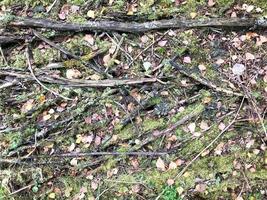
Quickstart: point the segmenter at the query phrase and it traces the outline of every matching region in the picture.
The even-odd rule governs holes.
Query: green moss
[[[126,140],[131,138],[135,135],[134,131],[135,133],[135,127],[131,124],[129,124],[126,126],[121,130],[120,131],[120,126],[116,128],[118,131],[118,136],[120,140]]]
[[[37,48],[36,47],[33,51],[33,55],[34,61],[36,65],[45,65],[57,59],[58,55],[58,51],[56,49],[52,48],[43,49],[41,50]]]
[[[157,129],[161,128],[165,126],[165,122],[163,118],[158,118],[160,119],[145,119],[142,125],[143,129],[144,132],[151,131],[155,129]]]
[[[27,66],[26,64],[26,60],[25,55],[21,54],[17,54],[14,56],[10,57],[10,63],[13,67],[20,68],[25,68],[23,67]]]

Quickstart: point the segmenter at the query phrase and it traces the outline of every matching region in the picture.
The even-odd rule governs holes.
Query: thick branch
[[[109,31],[130,32],[134,33],[150,31],[154,30],[167,29],[190,28],[209,27],[232,28],[245,28],[258,27],[267,28],[267,21],[263,19],[247,18],[248,19],[232,18],[221,18],[201,19],[191,20],[181,19],[177,19],[161,20],[141,23],[135,22],[129,22],[107,21],[106,20],[100,21],[88,21],[82,24],[69,23],[65,23],[58,21],[49,20],[43,19],[29,18],[15,17],[15,19],[5,24],[8,27],[26,27],[45,28],[63,31],[74,31],[78,32],[85,31]]]

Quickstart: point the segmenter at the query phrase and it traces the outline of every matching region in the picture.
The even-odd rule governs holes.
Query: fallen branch
[[[227,28],[267,28],[267,22],[265,19],[247,18],[242,19],[238,18],[219,18],[187,20],[185,19],[177,19],[161,20],[141,23],[135,22],[127,22],[109,21],[105,20],[101,21],[88,21],[82,24],[72,23],[63,23],[63,22],[44,19],[34,18],[14,17],[9,22],[4,21],[4,16],[0,22],[4,24],[7,27],[22,27],[44,28],[56,30],[61,31],[73,31],[77,32],[88,31],[114,31],[125,32],[138,33],[156,30],[167,29],[190,28],[212,27]]]
[[[115,87],[125,85],[134,85],[148,83],[153,83],[158,81],[158,79],[156,78],[149,78],[129,79],[114,79],[94,80],[73,79],[68,79],[61,77],[54,77],[41,73],[36,73],[35,75],[38,80],[44,82],[54,84],[64,85],[68,87]],[[0,69],[0,75],[3,75],[16,77],[21,79],[25,79],[31,81],[31,80],[35,80],[30,74],[26,73],[12,72]]]
[[[43,158],[50,157],[48,158],[55,157],[64,157],[62,158],[70,157],[74,158],[76,157],[80,157],[97,156],[108,156],[106,155],[113,156],[125,156],[123,155],[130,156],[161,156],[166,155],[169,153],[167,152],[81,152],[77,153],[66,153],[58,154],[46,155],[42,155],[34,157],[28,157],[33,159],[38,158]]]

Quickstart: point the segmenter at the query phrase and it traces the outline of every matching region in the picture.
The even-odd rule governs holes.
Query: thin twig
[[[30,184],[17,190],[9,194],[10,196],[18,193],[22,191],[32,187],[33,185],[34,187],[34,184]]]
[[[54,0],[54,2],[48,7],[47,12],[48,13],[49,13],[58,1],[59,0]]]
[[[73,99],[66,97],[50,89],[43,84],[35,75],[33,71],[30,59],[29,52],[28,53],[29,49],[27,47],[26,52],[26,57],[28,64],[29,69],[32,76],[40,86],[44,88],[46,90],[50,92],[56,96],[58,96],[66,100],[70,100],[72,101]]]
[[[4,54],[1,46],[0,47],[0,52],[2,57],[4,61],[6,66],[9,67],[8,63]]]

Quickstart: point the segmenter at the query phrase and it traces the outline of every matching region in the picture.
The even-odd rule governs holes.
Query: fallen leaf
[[[77,166],[78,162],[76,158],[73,158],[70,162],[71,165],[73,166]]]
[[[262,44],[267,42],[267,37],[261,35],[260,37],[259,35],[259,39],[258,37],[256,43],[257,46],[261,46]]]
[[[168,168],[169,170],[174,169],[178,168],[177,167],[177,166],[176,162],[171,161]]]
[[[34,99],[29,99],[27,102],[22,105],[21,110],[22,113],[26,113],[32,109],[34,105]]]
[[[252,147],[255,142],[255,140],[249,140],[249,141],[246,145],[247,150],[248,149]]]
[[[91,34],[87,34],[82,38],[90,44],[90,45],[94,45],[94,39],[92,35]]]
[[[167,40],[162,40],[158,42],[158,45],[162,47],[166,46],[167,42]]]
[[[70,8],[71,12],[73,13],[77,13],[80,9],[80,7],[75,5],[72,5]]]
[[[201,132],[195,132],[191,134],[195,137],[200,137],[201,136]]]
[[[55,199],[56,198],[56,194],[53,192],[54,193],[51,193],[47,196],[51,199]]]
[[[221,122],[218,127],[220,129],[218,130],[222,130],[221,131],[225,129],[226,125],[225,124]]]
[[[262,13],[263,11],[264,10],[258,7],[256,9],[257,14],[258,13]]]
[[[208,6],[210,7],[212,7],[217,3],[213,1],[215,0],[208,0]]]
[[[254,6],[252,5],[248,5],[246,8],[246,12],[250,12],[249,13],[254,9]]]
[[[192,12],[191,11],[190,16],[193,20],[197,15],[197,13],[195,12]]]
[[[110,54],[108,54],[103,57],[104,66],[108,66],[108,64],[111,59],[111,58]]]
[[[152,64],[149,62],[144,62],[143,65],[144,68],[147,72],[150,68],[151,69]]]
[[[131,191],[136,194],[137,193],[141,190],[139,189],[141,189],[139,184],[136,184],[132,186]]]
[[[94,191],[95,190],[98,188],[98,183],[96,181],[92,181],[91,183],[91,187]]]
[[[95,17],[95,11],[94,10],[90,10],[87,12],[87,16],[90,18],[94,19]]]
[[[68,69],[66,72],[66,77],[69,79],[76,79],[81,77],[82,76],[81,72],[76,69]]]
[[[159,157],[156,163],[156,167],[159,169],[157,170],[166,171],[165,164],[163,160]]]
[[[205,121],[201,121],[200,126],[201,129],[205,131],[206,130],[209,128],[208,123]]]
[[[181,159],[177,159],[175,162],[177,166],[180,166],[184,164],[185,162],[185,161]]]
[[[201,71],[205,71],[206,70],[206,66],[202,64],[198,65],[199,70]]]
[[[202,184],[197,184],[195,189],[196,191],[201,193],[205,192],[206,188],[206,184],[200,183]]]
[[[225,61],[223,59],[219,58],[216,62],[217,65],[220,65],[224,63]]]
[[[195,131],[196,125],[195,123],[190,123],[188,126],[189,131],[192,133],[196,132]]]
[[[133,15],[136,11],[137,13],[137,8],[138,4],[134,3],[135,4],[128,4],[127,7],[127,15]]]
[[[148,35],[144,35],[140,38],[142,42],[143,43],[147,43],[149,39],[147,36]]]
[[[97,136],[95,138],[95,146],[99,146],[101,143],[101,137]]]
[[[239,76],[243,75],[243,74],[246,69],[246,68],[243,64],[238,63],[234,64],[234,65],[232,69],[233,74]]]
[[[71,152],[75,149],[75,143],[73,143],[69,146],[68,151]]]
[[[175,183],[174,179],[168,179],[167,181],[167,185],[171,186],[172,185]]]
[[[183,62],[189,64],[191,63],[191,58],[189,56],[185,56],[187,57],[184,57]]]
[[[246,53],[245,56],[246,60],[254,60],[255,58],[255,56],[254,55],[250,53]]]
[[[220,142],[214,150],[216,155],[221,155],[221,154],[223,150],[223,148],[225,144],[222,142],[221,143]]]

